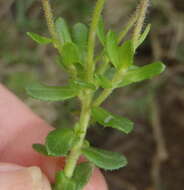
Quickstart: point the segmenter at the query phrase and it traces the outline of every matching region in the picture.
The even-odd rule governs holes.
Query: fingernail
[[[31,167],[27,169],[28,171],[31,176],[33,185],[33,189],[40,190],[42,190],[43,184],[43,176],[41,171],[40,168],[36,167]]]

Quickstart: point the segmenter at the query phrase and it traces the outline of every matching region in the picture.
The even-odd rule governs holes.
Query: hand
[[[52,128],[45,122],[33,113],[19,100],[4,87],[0,84],[0,189],[3,190],[49,190],[51,189],[49,181],[52,183],[54,180],[54,175],[56,171],[62,169],[64,165],[64,160],[61,158],[56,158],[46,157],[39,154],[35,152],[32,148],[32,143],[43,143],[45,137]],[[104,178],[98,169],[95,169],[90,181],[86,186],[84,190],[107,190],[107,186],[105,182]]]

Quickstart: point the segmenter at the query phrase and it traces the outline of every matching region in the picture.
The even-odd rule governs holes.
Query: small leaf
[[[107,35],[106,48],[108,55],[110,59],[110,60],[115,67],[118,67],[119,63],[119,58],[118,47],[118,43],[117,36],[115,32],[109,31]]]
[[[35,151],[37,151],[37,152],[42,154],[48,156],[48,153],[46,148],[45,145],[41,144],[33,144],[32,146]]]
[[[79,80],[74,80],[73,82],[72,80],[72,85],[76,88],[85,89],[85,88],[89,89],[96,90],[96,86],[91,83]]]
[[[54,188],[54,190],[62,190],[60,189],[65,190],[77,190],[76,187],[76,186],[75,182],[71,179],[65,176],[64,171],[59,171],[61,172],[57,172],[56,177],[56,184]]]
[[[42,100],[45,101],[61,101],[69,99],[74,97],[77,96],[78,92],[77,90],[70,87],[69,86],[63,87],[47,86],[42,84],[36,83],[38,84],[33,84],[28,86],[26,89],[27,93],[32,97],[36,99]]]
[[[119,48],[119,58],[120,62],[118,66],[119,68],[123,68],[127,69],[129,67],[133,64],[134,51],[132,42],[131,40],[127,40],[129,41],[124,42],[122,46],[120,47]]]
[[[59,55],[55,57],[55,63],[60,67],[62,67],[60,68],[67,71],[67,67],[64,63],[61,55]]]
[[[80,59],[80,53],[78,47],[73,43],[65,43],[65,46],[64,44],[62,54],[63,57],[63,61],[65,65],[67,65],[79,63],[81,62]]]
[[[95,164],[97,167],[108,170],[113,170],[118,169],[127,165],[127,161],[125,157],[119,153],[112,152],[95,148],[91,147],[87,147],[89,148],[84,148],[83,147],[82,152],[87,159]]]
[[[105,46],[106,39],[105,32],[105,28],[103,18],[101,15],[99,22],[97,30],[97,35],[99,39],[103,46]]]
[[[56,30],[58,34],[59,39],[62,45],[63,45],[68,42],[72,42],[70,33],[67,25],[64,19],[60,17],[56,20],[55,26],[56,24]]]
[[[81,23],[78,23],[74,25],[72,35],[73,33],[73,39],[74,41],[78,46],[79,47],[83,49],[87,47],[88,33],[88,29],[85,24]]]
[[[151,24],[148,24],[146,28],[140,38],[138,42],[137,47],[139,47],[145,40],[149,33],[151,28]]]
[[[72,147],[74,143],[76,138],[75,139],[74,131],[72,129],[68,128],[60,128],[62,129],[57,129],[49,133],[49,134],[46,139],[46,146],[48,154],[52,156],[65,156],[71,148]]]
[[[92,116],[94,119],[95,120],[102,125],[104,125],[106,127],[111,127],[119,130],[127,134],[131,132],[133,128],[133,122],[125,118],[118,116],[116,116],[107,111],[100,107],[94,107],[92,110]]]
[[[128,85],[132,83],[139,82],[144,80],[149,79],[161,73],[165,70],[165,65],[162,63],[160,62],[156,62],[142,67],[140,67],[136,69],[131,70],[124,74],[122,82],[117,86],[119,87],[123,87]]]
[[[77,166],[74,172],[72,179],[74,180],[77,187],[76,186],[76,190],[82,190],[84,187],[88,182],[92,174],[93,166],[92,164],[88,162],[83,162],[85,163],[82,163],[78,165]]]
[[[52,39],[44,37],[35,33],[31,32],[27,32],[27,34],[31,39],[40,44],[48,44],[52,42]]]
[[[102,75],[97,75],[95,76],[97,81],[98,85],[105,89],[108,88],[112,88],[112,84],[110,80],[106,77]]]

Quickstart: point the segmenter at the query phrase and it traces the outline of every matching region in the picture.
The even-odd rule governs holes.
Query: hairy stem
[[[92,94],[90,90],[86,90],[88,91],[84,91],[84,94],[82,100],[82,108],[80,117],[79,126],[78,130],[80,131],[79,134],[79,139],[78,141],[71,150],[71,151],[68,157],[67,158],[66,164],[64,170],[66,176],[70,178],[72,177],[74,170],[76,166],[78,160],[81,154],[81,149],[83,145],[90,119],[91,115],[91,106]]]
[[[47,24],[49,32],[53,40],[53,44],[56,49],[57,49],[60,54],[62,53],[60,52],[62,52],[60,47],[57,33],[55,29],[55,26],[53,16],[52,10],[49,0],[41,0],[43,7],[44,11]]]
[[[105,0],[98,0],[96,5],[92,19],[92,22],[90,28],[88,44],[88,50],[87,65],[86,70],[87,74],[87,78],[90,82],[93,78],[94,70],[95,70],[94,57],[95,41],[96,33],[98,25],[98,24],[100,17],[102,11],[105,3]]]
[[[42,2],[43,7],[45,15],[45,16],[47,23],[48,28],[51,35],[53,39],[53,40],[57,41],[58,37],[57,38],[57,34],[55,30],[55,26],[54,24],[52,10],[50,5],[49,0],[41,0]]]
[[[138,20],[135,27],[133,34],[133,38],[134,50],[136,50],[142,30],[144,23],[145,18],[149,3],[149,0],[142,0],[140,4],[137,9],[138,15]]]

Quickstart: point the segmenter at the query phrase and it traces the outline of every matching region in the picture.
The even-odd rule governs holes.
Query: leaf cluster
[[[71,28],[68,27],[66,21],[62,18],[57,18],[55,24],[55,28],[57,35],[57,41],[39,35],[31,32],[27,33],[34,41],[40,44],[49,44],[51,43],[59,50],[58,61],[61,66],[69,75],[69,80],[67,85],[57,86],[49,86],[41,83],[33,84],[27,87],[27,93],[34,98],[45,101],[62,101],[77,97],[81,100],[85,98],[87,90],[88,91],[92,92],[93,96],[90,106],[90,111],[92,119],[105,127],[110,127],[118,130],[123,133],[128,134],[133,130],[133,122],[124,117],[121,117],[109,112],[101,107],[100,104],[104,101],[106,97],[103,97],[103,92],[111,93],[114,89],[127,86],[134,83],[149,79],[163,72],[166,67],[160,62],[156,62],[140,67],[136,66],[134,62],[134,58],[136,50],[143,42],[148,34],[151,26],[149,24],[138,40],[136,47],[131,38],[122,42],[118,34],[110,29],[107,33],[105,28],[103,18],[101,18],[98,24],[97,34],[101,48],[100,53],[97,53],[93,63],[95,66],[93,71],[88,70],[86,64],[88,60],[89,32],[89,27],[82,23],[77,23]],[[68,178],[63,171],[57,172],[55,190],[63,189],[64,190],[81,190],[87,182],[92,172],[93,164],[100,168],[107,170],[114,170],[126,166],[127,162],[126,158],[121,154],[95,148],[85,141],[82,144],[81,153],[89,161],[78,165],[75,169],[72,177]],[[33,147],[36,151],[47,156],[68,156],[73,146],[81,141],[81,134],[86,132],[81,130],[81,123],[77,123],[74,128],[66,128],[56,129],[49,133],[45,140],[45,144],[34,144]],[[86,73],[92,72],[92,80],[88,80]]]

